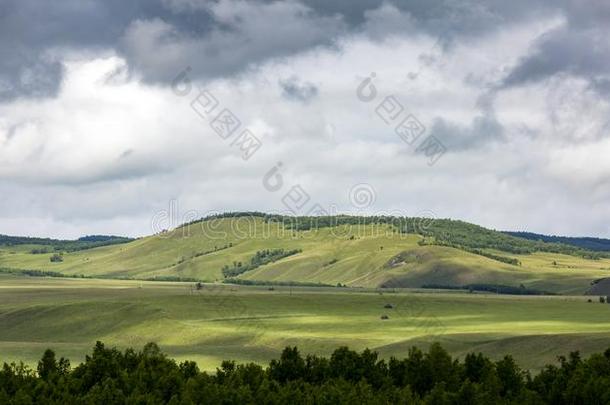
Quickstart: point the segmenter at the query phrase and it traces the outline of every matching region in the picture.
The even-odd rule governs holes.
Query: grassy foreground
[[[503,296],[476,294],[420,292],[383,292],[361,289],[327,288],[250,287],[223,285],[205,285],[201,291],[193,290],[192,284],[109,280],[29,278],[0,275],[0,361],[25,360],[32,365],[47,346],[76,362],[81,361],[97,339],[119,347],[138,347],[155,340],[173,358],[196,360],[203,369],[213,369],[225,358],[263,363],[277,356],[286,345],[297,345],[303,352],[327,355],[338,346],[347,345],[358,351],[367,347],[378,351],[383,356],[404,356],[411,345],[425,346],[436,340],[458,357],[469,351],[480,351],[494,358],[510,352],[523,367],[534,369],[554,361],[556,356],[576,349],[584,353],[601,352],[610,346],[610,304],[587,303],[587,297]],[[381,315],[387,315],[390,319],[380,320]],[[394,308],[383,308],[388,303]]]

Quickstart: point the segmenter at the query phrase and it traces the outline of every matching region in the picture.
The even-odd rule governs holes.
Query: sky
[[[380,214],[459,219],[500,230],[523,230],[558,235],[610,237],[610,17],[610,3],[602,0],[486,0],[322,0],[278,1],[246,0],[0,0],[0,234],[72,238],[90,234],[147,235],[212,213],[250,210],[299,215],[348,214]]]

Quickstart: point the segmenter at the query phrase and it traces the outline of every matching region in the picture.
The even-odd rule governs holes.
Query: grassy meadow
[[[471,244],[463,248],[426,243],[426,237],[415,233],[399,233],[391,224],[346,224],[309,230],[294,230],[285,224],[265,221],[259,217],[238,217],[207,220],[126,243],[73,251],[62,251],[61,261],[51,261],[56,248],[31,244],[0,245],[0,362],[23,360],[33,365],[47,346],[78,362],[98,339],[121,348],[140,347],[151,340],[176,359],[195,359],[203,369],[213,369],[223,360],[267,362],[288,345],[297,345],[304,353],[330,354],[337,346],[346,345],[359,350],[369,347],[386,356],[404,356],[411,345],[426,346],[437,340],[455,355],[477,350],[496,358],[510,352],[525,368],[535,369],[574,349],[587,354],[610,347],[610,305],[599,303],[597,297],[582,296],[594,281],[610,274],[610,258],[588,258],[563,248],[554,253],[540,249],[521,255],[488,247],[510,242],[520,248],[525,242],[467,224],[440,222],[454,238]],[[285,283],[292,282],[324,284],[328,287],[244,286],[224,283],[223,267],[249,263],[258,252],[284,250],[296,253],[250,268],[236,277],[243,282]],[[423,285],[460,286],[478,284],[529,288],[559,294],[555,296],[516,296],[422,289]],[[161,276],[209,282],[199,291],[194,282],[143,281]],[[14,272],[21,270],[49,271],[66,277],[28,277]],[[481,242],[478,253],[466,249]]]
[[[198,292],[191,283],[143,282],[139,281],[24,277],[0,274],[0,361],[25,361],[33,365],[48,346],[78,363],[97,340],[121,347],[140,347],[148,341],[155,341],[170,355],[178,359],[194,359],[205,369],[213,369],[224,359],[264,362],[277,356],[285,345],[297,345],[305,353],[328,354],[341,344],[356,349],[373,348],[385,356],[404,356],[411,345],[427,346],[431,341],[439,341],[454,354],[462,355],[468,351],[480,351],[496,358],[510,352],[523,366],[534,370],[571,350],[589,353],[610,347],[610,305],[587,301],[587,297],[563,296],[513,296],[441,292],[414,290],[379,291],[361,288],[255,287],[207,284]],[[379,319],[386,314],[390,319]],[[388,303],[394,308],[384,308]]]

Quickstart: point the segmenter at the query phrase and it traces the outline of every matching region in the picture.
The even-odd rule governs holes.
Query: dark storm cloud
[[[318,88],[313,84],[308,82],[304,82],[300,81],[297,77],[292,77],[287,80],[280,80],[279,84],[282,89],[282,95],[286,98],[292,100],[306,102],[310,100],[318,95]]]
[[[511,72],[505,80],[505,85],[510,86],[539,80],[560,73],[566,73],[592,80],[610,73],[610,46],[607,38],[610,30],[595,28],[575,31],[569,28],[559,28],[541,37],[532,53],[523,59]],[[603,85],[604,81],[602,77],[598,84]]]
[[[0,101],[20,96],[44,97],[55,93],[61,81],[61,66],[51,52],[60,48],[67,48],[84,51],[100,48],[114,48],[130,22],[138,18],[152,18],[160,16],[170,22],[181,26],[186,31],[204,34],[209,17],[205,11],[193,12],[188,15],[172,14],[161,1],[137,0],[128,1],[114,0],[64,0],[51,2],[42,0],[5,0],[0,3]]]
[[[58,87],[61,81],[63,70],[61,64],[34,52],[27,50],[21,51],[19,57],[12,57],[3,47],[0,51],[0,102],[4,100],[11,99],[19,96],[42,97],[55,94]]]
[[[39,0],[7,0],[0,3],[0,101],[20,96],[46,96],[55,94],[61,82],[61,65],[52,52],[61,49],[88,51],[98,49],[113,49],[126,57],[131,67],[143,74],[145,79],[155,82],[168,82],[186,65],[192,65],[195,74],[205,77],[215,77],[233,74],[267,58],[288,55],[320,44],[330,44],[344,29],[341,14],[319,15],[316,11],[296,2],[227,2],[188,0],[137,0],[125,2],[121,0],[65,0],[54,2]]]
[[[610,3],[596,0],[568,1],[563,11],[566,22],[563,26],[543,34],[532,48],[530,54],[520,60],[504,80],[503,86],[514,86],[537,81],[562,73],[579,77],[588,81],[592,87],[602,94],[608,94],[608,79],[610,75],[610,44],[608,40],[610,33]]]
[[[373,29],[375,39],[407,28],[443,38],[445,45],[460,41],[462,37],[478,35],[524,19],[535,19],[554,12],[564,13],[571,27],[581,30],[569,39],[571,32],[557,32],[551,37],[542,38],[530,57],[523,60],[506,79],[507,86],[534,79],[562,70],[571,69],[584,75],[599,74],[603,69],[607,50],[602,43],[600,49],[588,49],[581,45],[597,33],[587,31],[587,21],[600,25],[610,14],[607,7],[592,0],[584,7],[572,2],[562,4],[537,1],[415,0],[306,0],[285,2],[253,0],[131,0],[64,0],[53,2],[38,0],[5,0],[0,5],[0,101],[20,96],[40,96],[53,95],[61,82],[62,69],[54,50],[67,48],[72,50],[113,49],[126,58],[131,69],[140,73],[146,81],[168,83],[186,66],[191,66],[193,75],[205,78],[230,76],[271,58],[287,56],[318,46],[334,46],[338,38],[353,32],[367,32],[367,17],[387,18],[371,12],[385,6],[401,14],[389,24],[378,20]],[[399,18],[408,18],[403,28]]]
[[[434,120],[429,133],[442,141],[450,151],[456,151],[469,150],[481,148],[488,143],[502,140],[503,132],[503,128],[493,116],[489,115],[481,115],[474,118],[469,125],[462,125],[454,123],[439,117]]]
[[[152,81],[169,82],[186,66],[190,66],[193,75],[206,79],[230,76],[244,71],[268,59],[293,55],[301,51],[320,46],[334,46],[336,39],[348,31],[342,15],[323,15],[299,2],[268,2],[229,0],[210,2],[173,0],[173,9],[185,13],[193,9],[205,8],[213,18],[212,28],[204,35],[186,31],[182,26],[168,22],[162,18],[136,19],[128,26],[120,44],[120,48],[131,66],[136,68]]]
[[[360,25],[364,22],[364,15],[367,10],[375,9],[381,6],[384,2],[384,0],[336,0],[332,1],[326,0],[304,0],[303,3],[315,10],[319,13],[325,15],[334,15],[338,14],[342,15],[347,23],[352,27],[356,27]]]
[[[537,1],[517,0],[509,2],[501,0],[490,0],[486,1],[474,0],[330,0],[302,0],[302,2],[322,14],[341,14],[349,25],[356,29],[365,23],[367,11],[374,10],[385,4],[394,6],[401,11],[410,15],[419,22],[419,28],[429,33],[437,35],[470,35],[491,28],[498,28],[498,23],[502,24],[509,23],[555,9],[556,5],[544,0]]]
[[[610,96],[610,78],[593,78],[591,82],[591,86],[600,94],[606,96]]]

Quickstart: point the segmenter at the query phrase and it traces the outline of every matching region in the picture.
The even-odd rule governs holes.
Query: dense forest
[[[481,354],[467,354],[463,360],[452,358],[439,344],[432,344],[427,352],[412,347],[404,359],[380,360],[376,352],[368,350],[358,353],[345,347],[337,348],[329,358],[312,355],[302,356],[296,347],[287,347],[278,360],[272,360],[266,368],[256,364],[239,364],[225,360],[214,373],[201,372],[193,361],[178,363],[164,355],[155,343],[149,343],[140,351],[129,349],[122,352],[98,342],[82,364],[72,368],[68,359],[57,359],[54,351],[46,350],[34,371],[23,364],[4,364],[0,372],[0,403],[5,404],[241,404],[356,404],[610,404],[610,350],[583,360],[577,352],[559,358],[557,365],[549,365],[534,376],[520,368],[510,356],[494,361]]]

